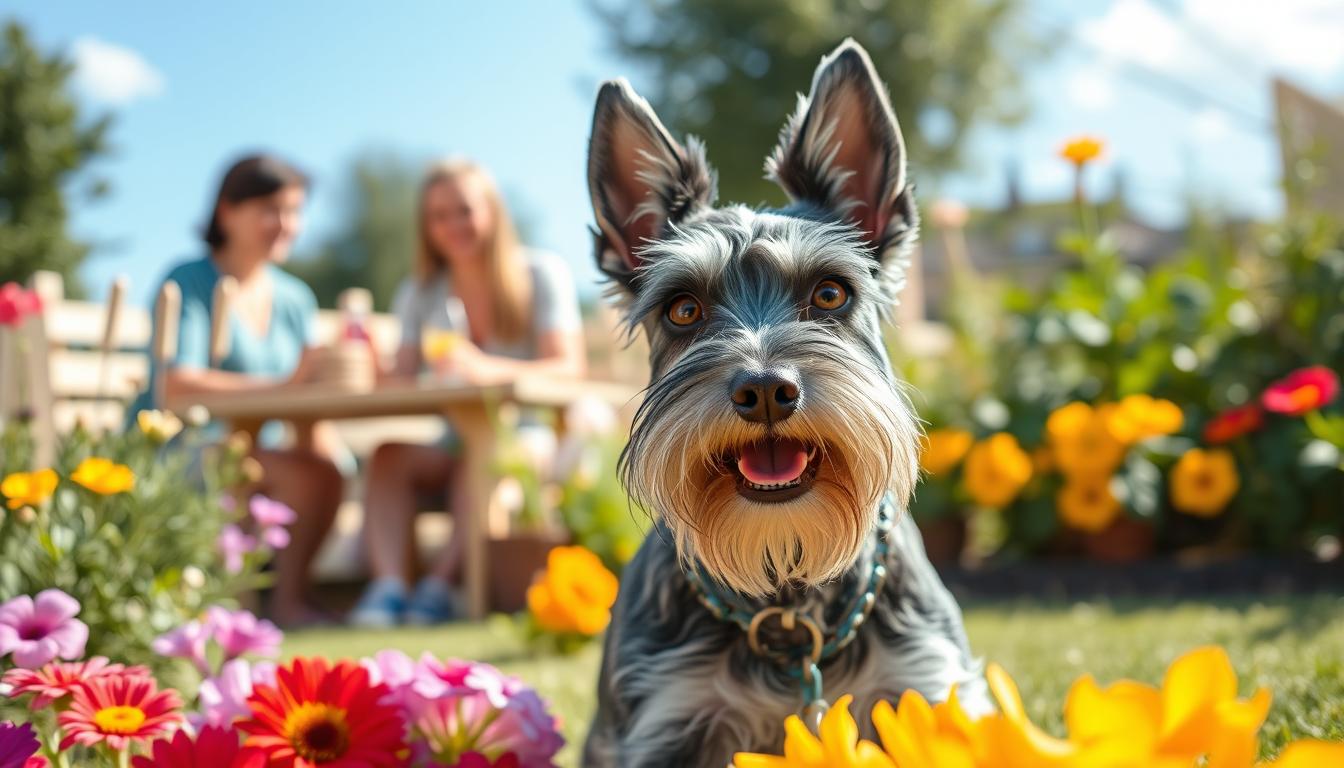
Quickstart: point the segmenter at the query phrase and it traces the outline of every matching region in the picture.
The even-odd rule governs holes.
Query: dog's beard
[[[903,508],[916,480],[918,428],[907,404],[890,379],[870,363],[830,352],[797,361],[807,383],[806,403],[793,416],[770,427],[741,420],[728,405],[723,365],[702,365],[692,369],[703,371],[656,383],[639,416],[625,460],[624,475],[627,488],[638,501],[661,513],[673,533],[679,554],[689,568],[697,559],[710,574],[735,591],[752,596],[765,596],[788,584],[817,585],[840,575],[857,558],[872,527],[881,497],[890,491]],[[794,440],[817,450],[808,471],[815,474],[806,493],[784,501],[756,501],[738,492],[742,478],[732,470],[732,459],[744,446],[766,439]]]

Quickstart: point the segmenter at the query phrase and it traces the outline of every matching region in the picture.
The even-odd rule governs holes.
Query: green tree
[[[866,47],[889,89],[916,172],[935,172],[956,166],[967,129],[979,119],[1018,120],[1023,114],[1017,59],[1034,56],[1042,48],[1017,21],[1023,0],[665,0],[639,0],[621,9],[590,0],[616,51],[647,71],[651,85],[644,93],[675,135],[695,134],[707,141],[711,161],[720,171],[720,198],[750,203],[781,201],[784,194],[763,179],[762,162],[796,101],[795,93],[807,91],[818,60],[848,35]]]
[[[312,251],[298,256],[286,268],[311,285],[321,306],[334,308],[338,295],[347,288],[362,287],[371,290],[377,311],[387,311],[401,281],[412,272],[416,241],[417,196],[423,165],[387,150],[365,152],[353,161],[342,184],[344,198],[340,219],[343,223]],[[509,189],[503,192],[515,225],[524,243],[530,242],[535,225],[528,211],[513,203]]]
[[[357,158],[350,167],[343,191],[342,225],[319,245],[316,250],[292,261],[288,268],[312,287],[321,306],[332,307],[341,292],[349,287],[362,287],[371,290],[377,308],[381,311],[389,306],[399,283],[411,270],[415,245],[415,205],[419,171],[414,165],[388,152],[371,152]]]
[[[16,20],[6,21],[0,41],[0,282],[25,280],[38,268],[61,272],[71,293],[79,289],[74,273],[91,248],[69,236],[67,229],[68,208],[66,194],[85,165],[107,151],[106,135],[112,119],[106,115],[85,121],[67,85],[74,66],[63,54],[44,55],[32,44],[26,31]],[[99,196],[107,190],[102,180],[94,180],[88,187],[89,196]]]

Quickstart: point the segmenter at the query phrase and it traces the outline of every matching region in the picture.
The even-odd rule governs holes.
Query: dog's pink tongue
[[[738,461],[738,469],[747,480],[758,485],[767,485],[791,482],[799,477],[807,467],[808,451],[802,442],[792,439],[770,439],[753,443],[742,449]]]

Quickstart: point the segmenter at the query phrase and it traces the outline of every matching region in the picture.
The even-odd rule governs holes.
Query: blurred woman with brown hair
[[[402,327],[402,341],[396,357],[396,375],[415,376],[425,367],[472,383],[504,382],[522,375],[583,376],[585,363],[580,313],[574,285],[564,261],[551,253],[522,246],[495,183],[481,167],[461,158],[436,163],[428,170],[420,189],[418,212],[418,243],[413,275],[400,286],[394,305]],[[460,559],[460,538],[456,535],[415,586],[414,523],[418,499],[430,496],[448,499],[450,511],[462,506],[457,501],[458,449],[450,428],[444,439],[434,445],[384,444],[375,451],[369,465],[365,531],[373,579],[349,619],[356,625],[385,626],[402,622],[435,623],[452,618],[456,612],[451,584],[456,577]]]

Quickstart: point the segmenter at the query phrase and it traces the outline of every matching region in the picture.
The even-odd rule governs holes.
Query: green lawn
[[[1044,606],[1030,603],[968,606],[965,619],[975,652],[1004,666],[1017,681],[1034,720],[1059,733],[1065,691],[1076,677],[1089,672],[1104,683],[1124,676],[1157,684],[1168,662],[1185,650],[1209,642],[1226,647],[1237,667],[1244,696],[1258,686],[1268,686],[1276,697],[1264,732],[1266,744],[1275,751],[1286,740],[1299,737],[1344,738],[1344,597],[1278,598],[1164,605],[1148,602],[1118,602]],[[560,765],[574,765],[593,704],[599,649],[596,643],[573,657],[531,657],[506,621],[498,621],[428,630],[402,630],[385,632],[330,630],[290,634],[285,649],[287,655],[363,656],[389,646],[417,655],[425,649],[441,656],[458,656],[490,662],[536,686],[562,716],[568,744]]]

